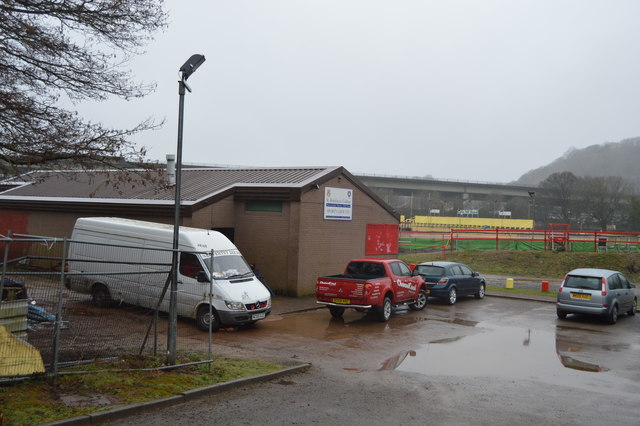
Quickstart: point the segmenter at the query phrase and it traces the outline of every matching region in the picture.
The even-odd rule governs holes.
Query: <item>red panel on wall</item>
[[[398,254],[398,249],[399,229],[398,225],[388,224],[367,224],[365,254],[368,255],[394,254]]]
[[[14,234],[28,234],[28,213],[25,211],[12,211],[0,209],[0,236],[6,237],[9,229]],[[12,243],[8,252],[9,260],[23,255],[28,245],[27,243]],[[0,244],[0,253],[4,254],[5,247],[4,244]]]
[[[28,230],[28,213],[25,211],[17,211],[1,210],[0,208],[0,235],[6,235],[7,231],[11,230],[13,234],[27,234]]]

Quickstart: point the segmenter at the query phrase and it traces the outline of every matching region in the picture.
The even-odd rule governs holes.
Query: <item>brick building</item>
[[[343,167],[309,167],[305,168],[182,168],[181,191],[181,225],[218,230],[234,241],[249,263],[255,264],[275,292],[281,295],[297,296],[313,294],[316,276],[340,273],[349,258],[372,256],[394,257],[397,252],[397,228],[399,217],[396,212]],[[167,223],[174,223],[175,189],[170,185],[121,185],[115,188],[112,183],[122,178],[122,172],[100,173],[68,172],[43,175],[35,173],[0,183],[0,235],[10,230],[15,233],[57,237],[70,237],[76,218],[89,216],[113,216]]]

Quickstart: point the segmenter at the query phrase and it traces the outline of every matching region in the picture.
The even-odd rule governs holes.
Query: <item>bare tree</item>
[[[630,206],[627,226],[629,231],[640,232],[640,197],[634,197],[631,201]]]
[[[146,148],[137,148],[129,141],[130,135],[159,126],[148,118],[129,130],[106,128],[99,124],[85,121],[74,111],[61,107],[61,99],[76,102],[89,99],[101,101],[113,96],[128,99],[142,97],[154,89],[153,85],[132,82],[127,66],[130,59],[139,53],[155,32],[166,27],[166,15],[162,8],[162,0],[3,0],[0,4],[0,175],[12,175],[31,168],[60,168],[70,164],[87,169],[110,168],[125,161],[142,162],[146,154]]]
[[[625,199],[630,193],[630,185],[621,177],[615,176],[613,177],[584,177],[580,179],[580,201],[582,206],[582,210],[590,215],[599,225],[602,230],[606,230],[608,225],[612,224],[615,215],[622,212],[622,204]]]
[[[549,199],[550,202],[558,206],[563,220],[567,223],[571,223],[572,213],[576,214],[575,207],[575,199],[578,188],[578,178],[571,172],[552,173],[540,184],[544,197]]]

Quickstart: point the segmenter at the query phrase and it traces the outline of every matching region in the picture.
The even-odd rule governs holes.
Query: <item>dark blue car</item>
[[[425,262],[416,266],[416,270],[423,278],[427,282],[427,286],[430,291],[430,296],[444,299],[447,303],[451,305],[455,304],[459,296],[468,296],[472,295],[481,300],[485,296],[486,283],[485,279],[466,265],[460,263],[441,261],[435,261],[433,262]]]

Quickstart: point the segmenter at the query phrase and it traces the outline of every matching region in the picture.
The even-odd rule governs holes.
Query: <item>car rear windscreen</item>
[[[602,278],[598,277],[571,276],[568,276],[564,283],[564,287],[570,288],[592,290],[600,290],[602,287]]]
[[[444,268],[439,266],[425,265],[418,265],[418,273],[421,275],[432,277],[442,277],[444,274]]]

